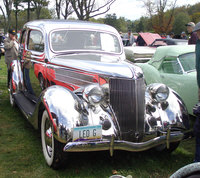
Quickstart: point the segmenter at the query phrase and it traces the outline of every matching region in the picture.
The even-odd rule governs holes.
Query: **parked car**
[[[152,148],[163,150],[174,151],[188,130],[189,126],[188,114],[184,104],[178,95],[174,91],[163,84],[154,84],[147,86],[145,85],[143,73],[140,68],[125,60],[125,56],[121,38],[117,31],[112,27],[107,25],[77,21],[55,20],[39,20],[26,23],[23,28],[20,43],[20,57],[12,63],[12,76],[10,84],[10,102],[12,106],[17,105],[30,123],[37,129],[41,130],[41,140],[44,157],[47,163],[50,167],[57,168],[62,164],[68,164],[65,160],[67,152],[76,152],[109,150],[112,156],[114,150],[139,151],[143,151]]]
[[[124,47],[126,58],[131,61],[135,63],[144,63],[150,60],[154,54],[156,50],[156,48],[160,46],[177,45],[186,45],[188,44],[188,40],[180,39],[172,39],[168,38],[162,39],[158,34],[148,33],[139,33],[142,38],[145,41],[146,45],[144,46],[126,46]]]
[[[126,59],[135,63],[142,63],[140,62],[144,63],[147,62],[151,59],[154,54],[156,50],[156,48],[147,46],[126,46],[125,48],[124,46],[125,56],[126,54]]]
[[[145,62],[149,61],[155,52],[156,50],[157,49],[153,47],[149,47],[155,40],[160,38],[162,37],[158,34],[151,33],[145,32],[147,33],[138,33],[138,38],[143,41],[142,43],[144,43],[147,45],[143,46],[136,46],[136,42],[134,46],[124,46],[125,56],[126,54],[126,59],[130,60],[131,61],[136,63],[139,62]],[[140,43],[138,42],[137,42],[138,44]],[[139,41],[138,39],[136,40]]]
[[[174,39],[166,38],[164,39],[155,39],[155,41],[151,44],[148,46],[155,47],[163,46],[172,45],[187,45],[188,44],[188,40],[182,39]]]
[[[195,45],[182,45],[178,46],[172,46],[158,47],[153,57],[149,62],[145,63],[137,63],[137,65],[141,67],[144,73],[146,83],[149,84],[157,82],[165,84],[171,88],[179,94],[185,103],[188,110],[189,114],[193,115],[193,107],[198,101],[198,89],[196,76],[195,61]]]

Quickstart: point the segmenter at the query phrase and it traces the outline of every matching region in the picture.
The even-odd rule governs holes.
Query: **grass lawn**
[[[0,177],[40,177],[44,178],[57,177],[55,178],[64,177],[66,178],[71,177],[107,178],[115,173],[125,176],[130,175],[137,178],[153,178],[168,177],[179,168],[193,162],[195,147],[194,137],[193,139],[182,141],[178,149],[169,155],[152,151],[148,151],[137,153],[119,151],[115,151],[113,157],[109,157],[109,152],[74,153],[69,155],[69,159],[66,163],[66,167],[59,170],[53,170],[47,166],[43,157],[39,132],[33,129],[32,127],[22,114],[18,108],[11,108],[9,102],[9,98],[6,81],[7,77],[6,66],[4,62],[4,56],[0,61],[0,85]]]

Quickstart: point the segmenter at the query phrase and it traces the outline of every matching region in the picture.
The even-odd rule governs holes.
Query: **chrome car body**
[[[41,129],[41,137],[44,156],[48,165],[56,169],[64,159],[63,152],[71,152],[94,151],[109,150],[112,156],[115,150],[141,151],[156,147],[171,149],[171,145],[176,144],[184,138],[184,134],[189,129],[188,116],[187,111],[180,97],[173,90],[162,84],[153,84],[145,86],[143,73],[140,68],[125,60],[125,56],[121,39],[117,31],[113,28],[107,25],[76,21],[48,20],[41,20],[25,23],[20,40],[21,49],[19,59],[12,62],[12,75],[10,87],[10,96],[12,105],[16,104],[22,111],[25,116],[36,129]],[[97,33],[101,43],[101,48],[95,46],[85,45],[89,43],[84,41],[84,48],[75,46],[71,48],[73,44],[65,43],[65,45],[53,46],[52,37],[52,33],[62,31],[64,42],[73,36],[73,32],[76,32],[72,43],[79,42],[78,34],[80,34],[88,39],[88,35],[93,38]],[[110,40],[114,39],[113,42],[107,42],[108,38]],[[71,36],[67,36],[70,32]]]

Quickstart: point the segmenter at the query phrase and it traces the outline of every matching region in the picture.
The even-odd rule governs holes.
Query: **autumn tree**
[[[74,11],[76,14],[79,20],[89,20],[89,19],[105,13],[109,11],[110,9],[110,7],[116,0],[83,0],[68,0],[70,1]]]
[[[174,16],[174,12],[177,0],[169,1],[171,0],[143,0],[145,6],[147,10],[147,12],[151,20],[152,26],[155,32],[160,33],[166,33],[170,31],[171,31],[172,27],[173,18]],[[167,9],[168,11],[168,13],[166,13]]]

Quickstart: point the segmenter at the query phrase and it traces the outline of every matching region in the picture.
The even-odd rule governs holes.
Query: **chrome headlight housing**
[[[167,99],[169,95],[169,88],[164,84],[160,84],[154,83],[156,84],[151,84],[149,87],[149,93],[154,100],[160,103],[165,102]]]
[[[105,94],[104,95],[104,90],[97,84],[91,84],[93,85],[86,86],[83,92],[83,96],[84,100],[85,100],[91,104],[93,105],[97,105],[103,101]]]

